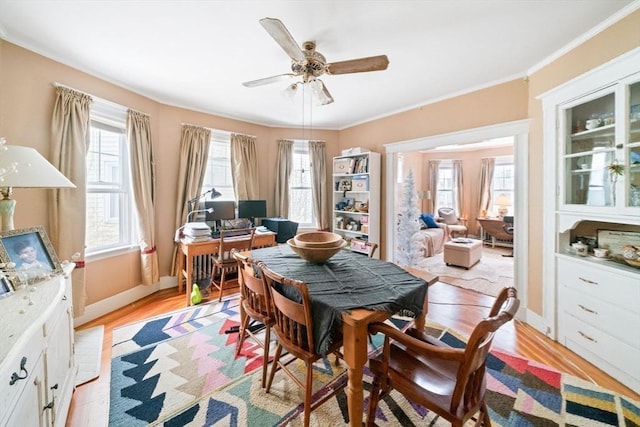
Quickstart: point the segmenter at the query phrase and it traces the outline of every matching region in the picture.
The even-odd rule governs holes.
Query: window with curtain
[[[513,215],[514,193],[515,184],[514,177],[514,165],[512,156],[496,157],[491,193],[492,207],[492,213],[497,216],[501,207],[500,203],[508,202],[508,205],[501,205],[507,208],[507,215]]]
[[[451,161],[445,161],[447,160],[441,162],[438,172],[438,182],[436,203],[435,212],[442,207],[450,207],[457,211],[455,189],[453,173],[453,165]]]
[[[235,196],[232,179],[230,154],[231,140],[231,133],[218,130],[212,130],[209,153],[202,190],[203,193],[214,188],[223,195],[215,200],[235,200]]]
[[[315,219],[313,211],[312,202],[311,175],[310,170],[311,166],[310,159],[308,141],[304,140],[294,140],[293,153],[292,157],[293,167],[289,182],[289,192],[290,198],[288,219],[297,222],[300,227],[310,227],[315,226]]]
[[[136,245],[135,215],[130,184],[130,170],[126,137],[126,109],[105,103],[95,102],[92,108],[90,126],[90,143],[86,160],[87,170],[86,221],[86,253],[91,254],[130,247]]]

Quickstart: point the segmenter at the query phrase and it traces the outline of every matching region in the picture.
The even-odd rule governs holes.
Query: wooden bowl
[[[293,237],[294,243],[297,247],[316,248],[331,248],[340,246],[344,240],[341,235],[335,233],[320,231],[312,232],[301,233]]]
[[[344,240],[337,246],[326,248],[321,248],[301,247],[296,245],[293,238],[287,241],[287,243],[294,252],[302,258],[311,263],[316,264],[321,264],[325,262],[347,245],[347,242]]]

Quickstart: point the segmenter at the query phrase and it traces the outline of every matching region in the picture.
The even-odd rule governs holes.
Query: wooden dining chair
[[[463,425],[477,413],[476,425],[490,426],[491,422],[488,414],[485,400],[486,382],[486,362],[495,332],[504,324],[513,318],[519,306],[519,302],[515,288],[504,288],[497,298],[488,316],[477,324],[464,348],[454,348],[435,338],[428,336],[425,332],[410,328],[405,333],[383,323],[374,323],[369,326],[369,333],[382,332],[385,336],[382,353],[370,359],[369,365],[374,377],[367,417],[367,425],[373,427],[379,399],[394,389],[415,403],[420,404],[447,420],[455,427]]]
[[[263,275],[257,262],[234,248],[230,253],[237,262],[238,276],[240,287],[240,307],[241,321],[235,355],[237,356],[241,353],[243,344],[247,337],[251,338],[262,348],[264,353],[263,357],[262,388],[266,386],[267,369],[269,360],[270,341],[271,329],[275,322],[271,306],[269,291]],[[262,331],[261,324],[265,328],[264,339],[260,338],[254,330],[255,325]]]
[[[368,248],[368,255],[370,258],[374,257],[375,252],[378,247],[378,243],[368,242],[365,244]]]
[[[282,370],[301,388],[305,391],[304,406],[304,427],[309,425],[311,411],[315,409],[341,391],[345,386],[339,387],[326,395],[312,405],[313,363],[323,358],[323,355],[316,352],[313,331],[313,321],[307,285],[303,282],[282,276],[262,264],[261,267],[269,289],[275,319],[275,323],[273,327],[278,343],[266,388],[268,394],[276,372]],[[286,367],[297,359],[303,360],[306,368],[305,385]],[[333,338],[327,354],[332,353],[336,355],[336,366],[340,365],[338,359],[343,357],[339,350],[342,346],[342,336]],[[281,360],[283,348],[292,356],[286,360]],[[295,301],[287,295],[298,295]]]
[[[222,230],[220,233],[220,240],[218,252],[212,259],[212,270],[211,275],[210,288],[216,288],[218,291],[218,301],[221,301],[223,291],[228,284],[237,285],[237,261],[229,254],[233,248],[239,251],[248,251],[252,249],[255,232],[255,228],[246,228],[244,229],[236,229]]]

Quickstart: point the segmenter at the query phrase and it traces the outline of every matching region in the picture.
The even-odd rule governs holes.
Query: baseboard
[[[158,283],[146,286],[140,285],[92,304],[85,307],[85,311],[83,315],[74,318],[74,327],[77,327],[102,316],[112,312],[160,290],[177,287],[177,278],[174,276],[163,276]]]
[[[541,333],[549,337],[550,338],[554,339],[555,333],[552,327],[543,317],[533,311],[526,309],[526,323],[534,328]]]

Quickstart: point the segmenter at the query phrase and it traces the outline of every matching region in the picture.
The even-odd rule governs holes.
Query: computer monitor
[[[205,221],[208,223],[214,225],[216,230],[221,220],[228,220],[235,219],[235,201],[205,201],[205,209],[213,208],[213,212],[209,213],[207,211]]]
[[[263,218],[267,216],[267,207],[266,200],[238,200],[238,218],[248,218],[253,223],[255,223],[255,218]]]

